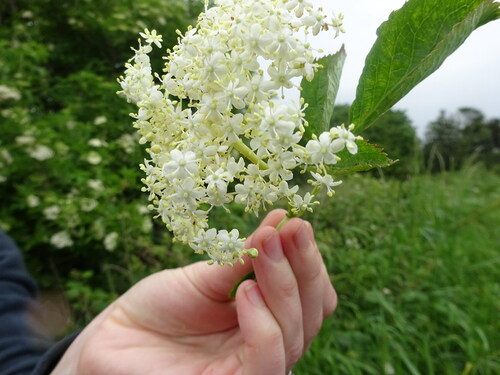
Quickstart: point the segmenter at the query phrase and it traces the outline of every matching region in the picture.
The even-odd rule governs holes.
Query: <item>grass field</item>
[[[295,370],[296,374],[318,375],[343,374],[437,374],[500,374],[500,176],[476,167],[468,167],[464,171],[430,176],[418,176],[404,182],[376,179],[365,176],[354,176],[343,184],[334,200],[326,200],[312,219],[322,252],[339,295],[339,306],[333,317],[326,322],[319,336]]]
[[[333,317],[327,320],[320,334],[293,372],[297,375],[417,374],[426,375],[500,375],[500,175],[477,167],[469,167],[459,172],[417,176],[405,181],[376,179],[366,175],[350,176],[338,189],[335,199],[325,199],[313,215],[306,218],[313,223],[319,245],[339,296],[339,306]],[[247,234],[258,224],[259,218],[238,211],[238,206],[231,216],[221,211],[214,219],[218,227],[237,227]],[[170,254],[171,260],[183,264],[197,260],[188,249],[180,248]],[[96,314],[94,306],[85,317],[89,320]],[[89,291],[89,300],[94,300],[100,295]],[[79,326],[73,322],[68,329],[74,329]],[[88,300],[79,309],[87,309]],[[103,301],[114,296],[105,294]],[[144,274],[138,274],[133,279],[140,279]]]

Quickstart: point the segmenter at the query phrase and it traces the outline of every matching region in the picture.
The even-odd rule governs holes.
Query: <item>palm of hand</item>
[[[238,323],[236,304],[234,300],[218,301],[200,291],[190,280],[187,271],[178,268],[152,277],[164,277],[165,290],[156,298],[150,298],[143,300],[142,296],[149,296],[153,293],[158,293],[158,280],[146,279],[142,281],[134,292],[125,294],[123,299],[117,302],[94,337],[97,342],[108,342],[110,345],[102,364],[95,360],[100,356],[89,347],[88,358],[90,363],[83,366],[88,369],[89,365],[96,368],[89,372],[95,374],[181,374],[185,375],[216,374],[237,374],[241,370],[245,344]],[[156,313],[149,315],[143,314],[145,304],[149,305],[146,310]],[[109,369],[109,358],[113,358],[113,369]]]

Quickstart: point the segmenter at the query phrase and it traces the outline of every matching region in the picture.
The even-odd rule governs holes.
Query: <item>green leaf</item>
[[[340,78],[346,55],[344,47],[342,47],[336,54],[323,57],[316,62],[323,66],[315,75],[311,83],[304,78],[301,83],[301,96],[308,105],[305,111],[305,118],[309,125],[305,128],[304,141],[310,140],[313,134],[319,134],[330,129],[330,122],[336,97],[338,92]]]
[[[338,176],[357,172],[366,171],[379,167],[380,168],[387,167],[395,163],[395,161],[390,159],[382,149],[363,140],[355,141],[358,146],[358,152],[353,155],[349,153],[347,149],[345,149],[337,155],[342,159],[335,164],[326,166],[328,173],[334,176]]]
[[[476,28],[500,17],[499,3],[489,0],[409,0],[401,9],[392,13],[387,21],[380,26],[377,32],[378,38],[367,57],[364,69],[359,82],[355,100],[351,108],[350,121],[355,124],[358,132],[367,127],[402,98],[419,83],[439,68],[446,58],[456,50]]]

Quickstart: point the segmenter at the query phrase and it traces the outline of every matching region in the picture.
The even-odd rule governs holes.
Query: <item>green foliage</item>
[[[365,129],[360,133],[364,139],[381,147],[390,158],[398,161],[389,167],[383,170],[384,175],[404,178],[418,172],[421,161],[421,152],[419,142],[414,128],[411,121],[408,117],[405,112],[398,110],[389,110],[378,118],[370,127]],[[332,118],[331,126],[337,125],[348,121],[350,106],[346,105],[340,105],[335,108]]]
[[[340,159],[337,164],[327,166],[328,173],[334,176],[339,176],[352,173],[370,170],[374,168],[380,168],[387,167],[393,164],[395,162],[388,158],[386,154],[379,148],[363,140],[355,141],[358,146],[358,152],[353,155],[349,153],[347,149],[345,149],[337,155],[341,158]]]
[[[392,13],[388,21],[382,24],[378,30],[378,38],[367,57],[364,70],[360,79],[355,100],[351,108],[350,122],[355,123],[359,131],[366,128],[401,99],[419,83],[441,66],[447,57],[456,50],[475,29],[500,17],[499,3],[487,0],[413,0],[406,2],[401,9]]]
[[[316,61],[322,66],[316,74],[311,82],[304,79],[301,84],[301,96],[308,105],[305,111],[305,118],[309,125],[305,130],[304,139],[309,141],[313,134],[318,135],[330,129],[330,124],[335,102],[339,87],[342,70],[345,60],[346,54],[343,46],[336,54],[327,56]]]
[[[176,28],[185,29],[204,4],[200,2],[149,0],[138,1],[109,0],[96,5],[96,1],[63,2],[51,0],[0,2],[0,226],[13,237],[24,251],[29,270],[44,289],[66,289],[67,297],[73,306],[76,323],[81,324],[141,277],[165,267],[181,264],[187,260],[178,257],[179,245],[172,246],[168,232],[153,223],[146,196],[140,192],[142,173],[138,167],[145,155],[129,119],[130,106],[115,94],[119,87],[116,80],[131,52],[129,47],[136,44],[138,32],[145,27],[161,29],[168,46],[177,41]],[[161,67],[162,60],[157,56],[154,63]]]
[[[345,122],[355,124],[358,132],[362,131],[371,125],[418,84],[440,67],[443,62],[462,44],[475,29],[489,22],[500,18],[500,4],[491,0],[413,0],[406,2],[401,9],[392,13],[387,21],[382,24],[377,31],[378,37],[366,60],[365,67],[359,81],[355,100],[350,109],[350,120]],[[302,81],[302,96],[310,106],[305,113],[309,126],[306,130],[305,139],[310,139],[313,134],[318,134],[327,129],[331,119],[345,54],[342,48],[338,54],[323,58],[324,69],[320,70],[312,82]],[[353,168],[345,168],[343,173],[347,173],[391,165],[388,161],[379,165],[371,160],[364,160],[361,155],[354,159],[360,166]],[[409,165],[397,168],[399,176],[406,176],[408,169],[414,168],[413,158]],[[410,131],[405,136],[413,139],[412,146],[400,151],[401,153],[416,149],[415,134]],[[404,123],[406,119],[403,113],[392,117],[391,122]],[[402,129],[410,129],[407,127],[399,127],[398,132]]]
[[[326,323],[306,355],[293,371],[297,374],[320,375],[394,374],[451,375],[462,374],[493,375],[500,372],[500,358],[498,354],[500,325],[497,315],[500,307],[498,253],[500,214],[500,176],[477,167],[470,167],[459,172],[417,176],[404,181],[393,179],[381,180],[359,175],[352,176],[337,189],[336,201],[325,200],[311,219],[325,261],[339,296],[337,311]]]

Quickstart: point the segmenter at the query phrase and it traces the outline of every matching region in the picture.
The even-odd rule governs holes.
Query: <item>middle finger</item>
[[[253,260],[254,269],[259,286],[267,305],[275,317],[282,330],[287,363],[290,368],[299,358],[303,352],[304,340],[302,310],[297,282],[293,271],[283,251],[280,236],[276,229],[268,226],[264,226],[255,232],[252,243],[259,251],[259,256]]]

